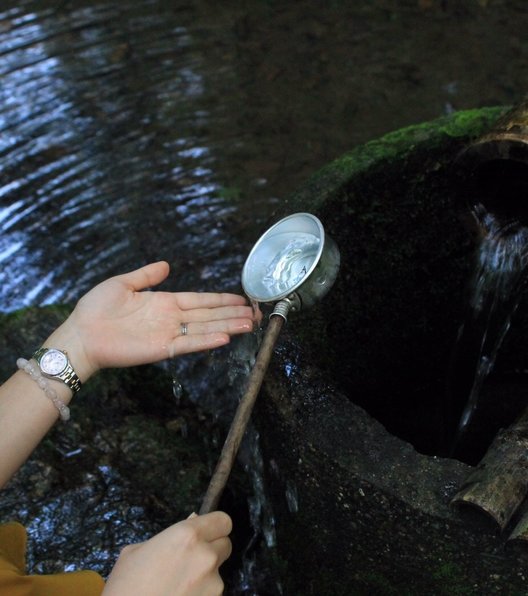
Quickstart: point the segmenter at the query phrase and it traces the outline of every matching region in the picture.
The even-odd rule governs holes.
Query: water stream
[[[297,286],[301,280],[305,277],[313,264],[319,249],[320,241],[315,235],[304,233],[290,233],[279,235],[288,238],[281,241],[279,245],[284,244],[284,248],[277,253],[267,268],[261,282],[263,287],[267,290],[265,295],[278,296]]]
[[[515,220],[505,221],[488,212],[481,204],[474,208],[474,216],[482,232],[482,237],[477,251],[475,271],[472,279],[468,314],[459,331],[450,373],[450,402],[457,401],[462,407],[451,448],[455,453],[468,429],[479,404],[479,400],[484,382],[492,370],[499,350],[510,327],[512,317],[519,303],[528,265],[528,228]],[[456,408],[457,414],[461,408]]]

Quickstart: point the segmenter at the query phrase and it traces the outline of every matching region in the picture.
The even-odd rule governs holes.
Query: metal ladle
[[[249,377],[246,391],[238,406],[216,467],[201,506],[199,513],[204,514],[215,510],[225,487],[271,358],[274,346],[290,311],[295,312],[313,305],[329,291],[337,276],[340,262],[339,250],[333,240],[326,234],[319,219],[308,213],[297,213],[284,218],[267,230],[256,243],[248,256],[242,271],[242,285],[245,292],[252,301],[264,303],[275,303],[257,358]]]

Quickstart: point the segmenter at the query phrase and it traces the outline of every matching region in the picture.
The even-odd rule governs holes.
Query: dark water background
[[[525,1],[475,0],[421,0],[319,3],[262,1],[234,2],[145,0],[132,2],[2,1],[0,12],[0,308],[5,311],[26,305],[74,300],[98,280],[158,258],[172,263],[171,289],[238,289],[240,270],[247,251],[283,201],[318,167],[354,146],[391,130],[461,109],[516,102],[526,91],[528,6]]]

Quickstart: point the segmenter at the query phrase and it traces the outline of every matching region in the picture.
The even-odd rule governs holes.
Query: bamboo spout
[[[456,166],[461,169],[462,182],[466,187],[468,198],[474,203],[481,203],[490,212],[507,219],[515,219],[524,222],[528,221],[528,204],[525,198],[528,194],[528,95],[519,103],[501,116],[489,132],[478,138],[461,152],[456,159]]]
[[[500,431],[484,457],[450,503],[457,506],[472,506],[493,519],[503,531],[528,493],[528,410],[526,410],[516,423],[508,429]]]

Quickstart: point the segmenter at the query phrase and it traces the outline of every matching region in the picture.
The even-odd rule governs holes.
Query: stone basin
[[[445,386],[449,359],[467,307],[467,289],[476,243],[467,226],[468,208],[461,192],[463,173],[454,168],[453,159],[468,142],[490,128],[502,110],[492,108],[459,113],[393,133],[355,149],[321,170],[285,204],[284,213],[306,211],[317,215],[341,250],[342,266],[338,280],[329,295],[315,309],[292,316],[280,339],[258,403],[256,418],[262,438],[267,484],[276,518],[278,548],[285,594],[321,595],[394,594],[526,594],[526,553],[507,542],[508,529],[501,535],[493,524],[471,512],[452,510],[450,501],[473,467],[445,456]],[[519,383],[508,382],[507,370],[526,366],[524,299],[487,388],[501,402],[519,402]],[[506,424],[516,411],[494,413],[496,425]],[[489,427],[478,448],[484,453],[496,429]]]

